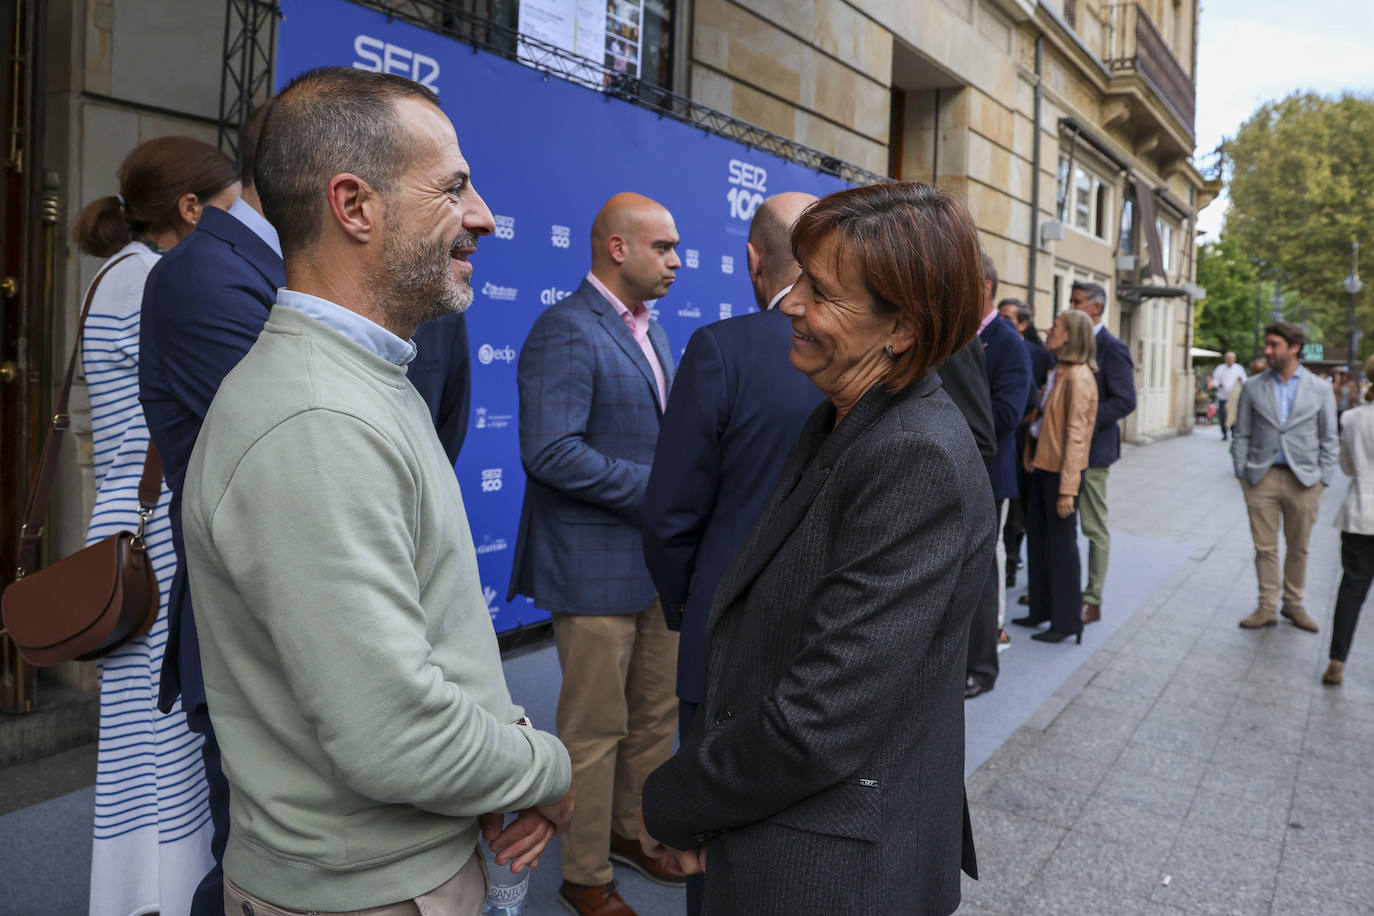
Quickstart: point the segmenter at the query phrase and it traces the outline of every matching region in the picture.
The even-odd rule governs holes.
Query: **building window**
[[[1120,229],[1120,239],[1119,252],[1128,255],[1135,254],[1137,250],[1136,239],[1135,203],[1133,199],[1128,198],[1123,201]]]
[[[1173,244],[1174,230],[1173,226],[1162,220],[1156,219],[1156,230],[1160,241],[1159,266],[1166,275],[1173,270]]]
[[[1060,220],[1085,233],[1108,241],[1111,228],[1111,184],[1089,168],[1080,163],[1073,163],[1072,194],[1065,188],[1069,180],[1070,165],[1067,156],[1061,156],[1059,162],[1059,182]]]

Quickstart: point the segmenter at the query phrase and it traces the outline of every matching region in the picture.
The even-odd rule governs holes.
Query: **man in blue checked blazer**
[[[276,231],[263,215],[252,174],[259,131],[270,106],[259,107],[244,124],[240,141],[243,196],[227,212],[206,207],[195,231],[160,259],[145,284],[140,337],[139,394],[151,436],[160,453],[171,494],[170,517],[178,566],[169,593],[168,632],[161,673],[159,708],[171,713],[180,694],[189,729],[203,736],[202,756],[209,788],[214,868],[202,881],[192,901],[192,916],[223,913],[224,903],[221,863],[228,835],[228,785],[221,770],[219,749],[209,718],[186,568],[180,506],[186,472],[206,411],[224,379],[255,343],[287,278]],[[407,369],[409,378],[429,406],[450,461],[455,460],[467,430],[470,394],[470,360],[465,317],[453,314],[420,326],[415,335],[416,357]]]
[[[660,883],[680,886],[685,878],[676,863],[645,856],[638,844],[638,807],[645,777],[671,755],[676,712],[673,684],[679,638],[667,628],[644,557],[641,531],[643,502],[674,367],[668,341],[645,302],[665,296],[681,263],[675,251],[679,239],[671,214],[656,201],[622,192],[602,207],[592,227],[592,268],[577,290],[540,315],[522,348],[518,365],[520,447],[527,480],[508,598],[522,593],[552,614],[563,683],[557,710],[557,730],[571,756],[578,795],[572,822],[562,844],[562,902],[575,913],[622,914],[632,912],[616,892],[609,855]]]

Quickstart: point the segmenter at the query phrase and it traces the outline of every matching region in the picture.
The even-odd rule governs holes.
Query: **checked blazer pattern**
[[[508,595],[526,594],[541,608],[557,613],[602,614],[636,613],[650,604],[656,593],[644,559],[641,530],[643,502],[663,416],[652,368],[624,320],[600,292],[585,279],[574,293],[547,309],[537,320],[521,350],[518,366],[520,455],[527,478]],[[673,363],[667,336],[657,321],[650,321],[648,334],[669,386],[673,377]]]

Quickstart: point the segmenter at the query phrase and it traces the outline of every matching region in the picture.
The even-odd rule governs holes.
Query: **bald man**
[[[522,593],[551,613],[563,678],[556,727],[571,756],[577,789],[574,818],[562,844],[562,902],[575,913],[617,916],[634,913],[616,892],[610,856],[659,883],[681,887],[684,877],[675,862],[645,856],[637,840],[638,807],[645,777],[671,754],[676,710],[673,683],[679,636],[668,629],[642,552],[642,505],[674,369],[668,341],[645,302],[665,296],[681,263],[675,251],[679,240],[672,215],[653,199],[623,192],[606,201],[592,227],[592,267],[577,290],[540,315],[522,348],[518,366],[520,447],[527,480],[508,598]]]

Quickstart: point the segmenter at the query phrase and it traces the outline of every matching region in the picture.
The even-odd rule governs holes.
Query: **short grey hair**
[[[1106,292],[1103,286],[1097,283],[1088,281],[1074,281],[1071,286],[1071,290],[1078,290],[1085,293],[1088,302],[1100,305],[1105,308],[1107,296]]]

